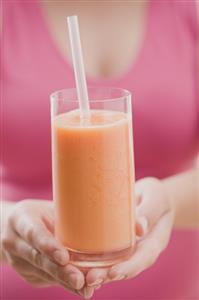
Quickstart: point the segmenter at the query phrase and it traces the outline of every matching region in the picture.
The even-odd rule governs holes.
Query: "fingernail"
[[[98,285],[102,283],[104,281],[102,280],[104,279],[100,278],[95,281],[91,283],[87,284],[87,286],[91,286],[90,287]]]
[[[72,273],[66,276],[69,283],[73,288],[78,290],[79,289],[81,288],[81,283],[78,277],[75,273]]]
[[[140,217],[137,222],[140,226],[142,230],[141,235],[142,236],[146,234],[148,230],[148,222],[147,218],[143,216],[144,217]]]
[[[93,292],[94,292],[93,288],[89,287],[85,287],[83,292],[83,296],[85,299],[89,299],[93,296]]]
[[[62,265],[66,264],[68,260],[67,257],[68,259],[67,253],[63,252],[65,251],[56,250],[55,252],[54,250],[53,256],[55,261],[60,264]]]

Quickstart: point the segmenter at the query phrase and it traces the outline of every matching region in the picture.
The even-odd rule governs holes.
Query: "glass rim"
[[[109,91],[113,90],[114,91],[118,91],[123,92],[123,95],[118,97],[114,97],[105,99],[89,99],[90,104],[91,103],[102,102],[113,102],[123,100],[126,96],[127,98],[131,97],[132,92],[131,92],[126,89],[114,87],[105,87],[101,86],[103,87],[88,87],[88,91],[91,90],[100,90],[104,91],[109,90]],[[54,92],[50,94],[50,101],[53,102],[57,100],[57,95],[61,93],[64,94],[64,92],[68,91],[73,92],[78,90],[75,88],[64,88],[66,89],[61,89]],[[76,103],[80,101],[78,99],[74,100],[66,99],[62,99],[69,102],[71,102]]]

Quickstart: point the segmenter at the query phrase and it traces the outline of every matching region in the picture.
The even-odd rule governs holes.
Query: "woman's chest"
[[[197,150],[197,119],[196,68],[196,54],[195,45],[191,38],[189,33],[176,41],[176,36],[181,31],[165,28],[160,21],[159,25],[165,34],[160,36],[154,28],[155,23],[151,22],[144,43],[134,64],[130,65],[127,71],[116,78],[99,80],[89,77],[87,82],[91,86],[112,86],[126,88],[132,92],[133,110],[134,144],[137,176],[141,177],[149,175],[160,176],[166,176],[186,166],[193,160]],[[53,91],[64,88],[74,87],[74,79],[71,67],[60,54],[45,28],[35,22],[34,30],[31,25],[26,27],[23,31],[17,26],[6,34],[3,71],[4,85],[3,96],[4,100],[3,107],[3,123],[4,166],[8,177],[27,182],[33,179],[40,182],[51,175],[50,107],[49,96]],[[15,34],[15,50],[13,50],[13,34]]]
[[[70,44],[66,16],[73,15],[77,15],[79,19],[80,31],[85,67],[87,75],[92,78],[112,78],[124,73],[129,66],[129,64],[133,64],[136,59],[145,37],[147,22],[149,14],[149,8],[146,1],[135,3],[130,1],[123,4],[119,1],[114,3],[102,2],[94,1],[88,5],[86,2],[79,6],[75,5],[74,1],[70,1],[60,4],[53,2],[42,2],[40,10],[43,22],[55,46],[62,57],[67,61],[72,61],[71,56]]]

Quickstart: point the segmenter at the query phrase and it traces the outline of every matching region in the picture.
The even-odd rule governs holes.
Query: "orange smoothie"
[[[130,120],[127,114],[120,112],[97,110],[91,110],[90,120],[83,123],[80,119],[79,109],[56,116],[52,122],[53,154],[53,184],[56,216],[55,231],[57,238],[69,249],[76,251],[87,253],[95,253],[119,251],[127,248],[131,246],[134,239],[133,188],[134,177],[132,153],[132,139],[130,129]]]

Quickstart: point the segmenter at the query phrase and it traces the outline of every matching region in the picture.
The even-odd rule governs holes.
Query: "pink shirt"
[[[147,28],[141,48],[135,64],[119,77],[111,79],[98,79],[88,78],[88,86],[112,86],[125,88],[133,92],[133,119],[135,151],[136,179],[148,176],[163,178],[187,169],[192,166],[196,157],[198,144],[198,95],[196,91],[196,40],[197,34],[196,9],[194,1],[165,1],[150,1],[147,22]],[[1,165],[3,169],[3,198],[15,201],[27,198],[52,199],[51,178],[50,117],[49,94],[53,91],[74,86],[74,80],[71,66],[62,56],[56,46],[42,14],[38,1],[3,1],[3,8],[4,12],[2,66],[3,88],[2,140],[3,146]],[[104,287],[96,294],[95,299],[199,299],[199,294],[197,288],[197,244],[196,239],[197,231],[176,231],[173,235],[169,246],[154,266],[136,278],[128,281],[111,284]],[[4,267],[6,276],[3,286],[3,299],[32,299],[73,299],[77,298],[58,288],[35,289],[26,284],[15,272],[8,267]]]

